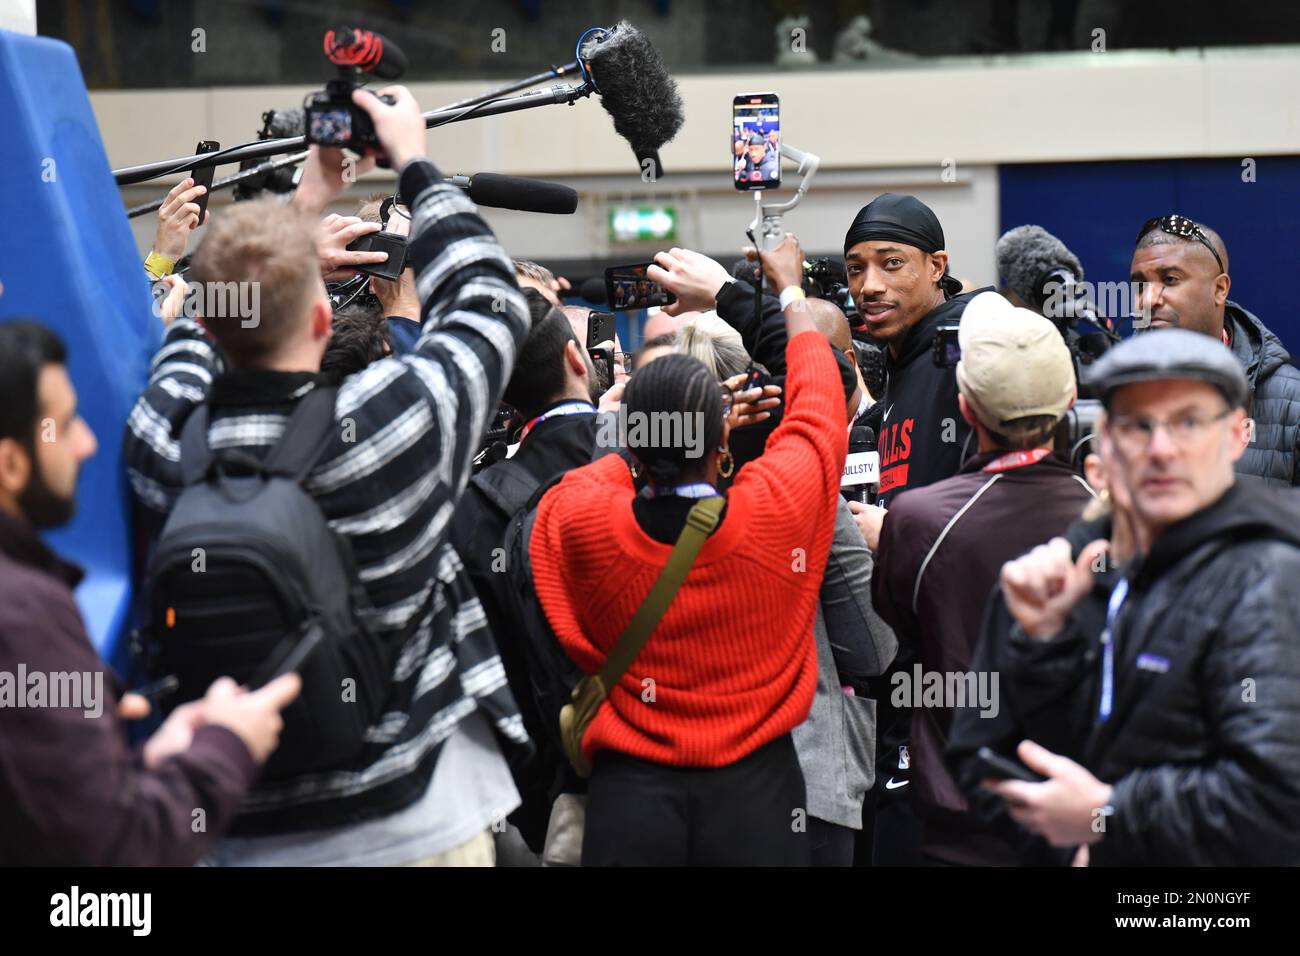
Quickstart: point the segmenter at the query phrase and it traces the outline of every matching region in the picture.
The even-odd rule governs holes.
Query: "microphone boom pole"
[[[118,185],[131,185],[185,170],[198,169],[251,159],[259,159],[283,153],[301,151],[307,144],[305,135],[253,142],[242,146],[219,151],[117,169],[112,172]],[[585,82],[578,86],[562,84],[543,90],[535,90],[512,97],[482,100],[465,107],[451,106],[423,113],[426,129],[479,117],[503,114],[552,104],[571,104],[594,93],[594,87]]]
[[[209,186],[208,195],[218,190],[233,187],[246,180],[269,173],[281,168],[302,162],[308,156],[307,152],[303,151],[244,170],[216,181]],[[157,211],[165,201],[165,196],[160,199],[130,208],[127,212],[128,218],[134,218]]]
[[[450,110],[474,105],[524,90],[550,80],[572,75],[580,72],[580,64],[576,60],[559,67],[553,66],[549,71],[461,100],[443,106],[440,110]]]

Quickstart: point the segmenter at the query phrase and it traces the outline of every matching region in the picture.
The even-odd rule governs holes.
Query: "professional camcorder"
[[[824,256],[804,261],[804,288],[808,295],[834,302],[843,311],[852,326],[857,316],[856,306],[847,285],[847,275],[843,261],[837,257]]]

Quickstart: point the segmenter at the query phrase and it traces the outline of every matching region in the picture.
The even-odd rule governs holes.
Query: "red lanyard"
[[[521,443],[527,435],[537,424],[551,417],[564,416],[576,414],[593,414],[597,411],[589,402],[574,401],[562,404],[534,418],[523,427],[519,437]]]
[[[983,472],[990,473],[1007,471],[1037,463],[1050,454],[1050,448],[1036,448],[1029,450],[1015,451],[1004,454],[991,461],[982,468]]]

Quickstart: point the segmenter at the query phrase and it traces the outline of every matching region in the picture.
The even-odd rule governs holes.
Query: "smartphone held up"
[[[676,302],[676,297],[661,286],[647,277],[647,271],[652,262],[610,267],[605,270],[607,301],[614,312],[668,305]]]
[[[743,191],[779,188],[781,173],[781,141],[779,100],[776,93],[763,93],[741,94],[733,98],[732,155],[735,188]]]

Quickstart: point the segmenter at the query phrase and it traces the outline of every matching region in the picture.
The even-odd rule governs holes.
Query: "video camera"
[[[352,93],[361,87],[360,74],[369,74],[388,79],[397,79],[405,70],[405,58],[397,48],[378,34],[346,27],[326,32],[324,40],[324,55],[339,68],[339,75],[327,83],[325,89],[308,95],[304,101],[305,137],[308,143],[331,147],[348,148],[356,152],[378,144],[370,116],[352,102]],[[378,96],[386,104],[396,102],[391,96]]]
[[[1054,438],[1054,451],[1068,460],[1079,474],[1083,475],[1083,460],[1091,449],[1091,442],[1101,410],[1101,403],[1095,399],[1079,397],[1058,425]],[[932,341],[932,359],[936,367],[955,367],[962,357],[958,339],[959,323],[948,323],[939,326]],[[1081,362],[1077,335],[1071,336],[1072,330],[1055,322],[1071,352],[1077,383],[1081,364],[1089,364],[1090,360]]]
[[[804,261],[804,286],[806,294],[835,303],[843,311],[851,326],[857,316],[856,306],[847,285],[847,274],[842,260],[828,255]]]

